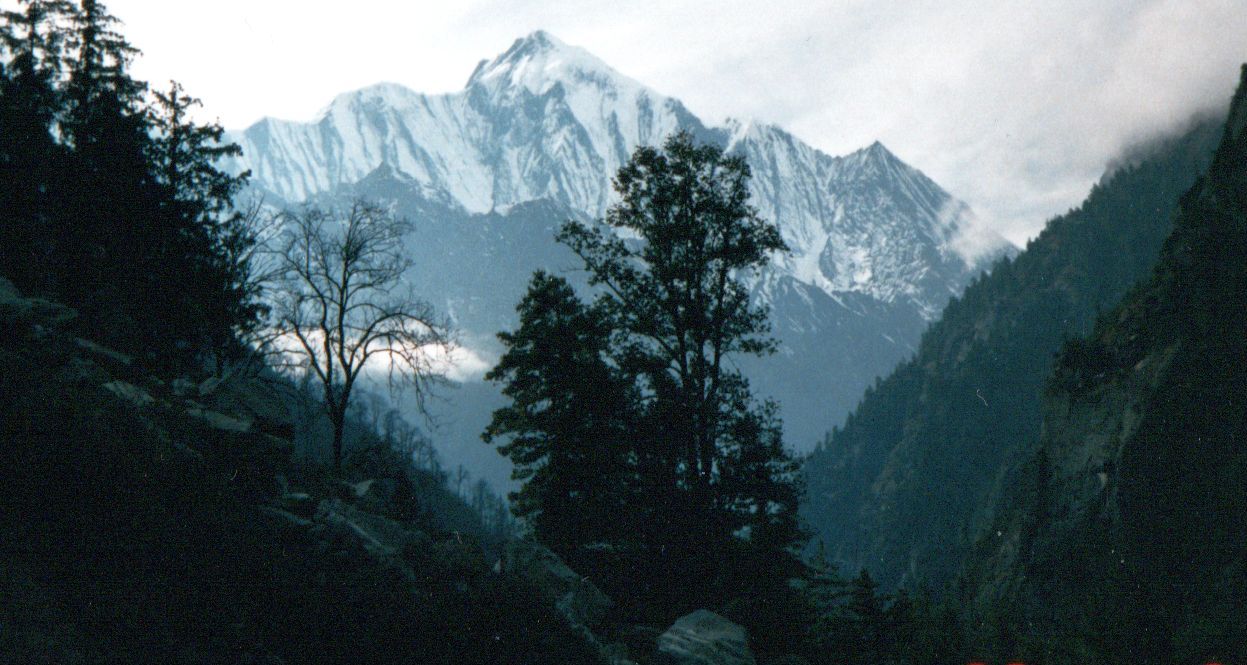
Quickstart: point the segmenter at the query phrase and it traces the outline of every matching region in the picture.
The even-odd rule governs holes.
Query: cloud
[[[127,35],[149,54],[138,72],[158,82],[175,75],[229,126],[238,127],[266,114],[306,120],[339,92],[388,79],[428,93],[459,89],[479,59],[494,57],[518,37],[540,27],[591,51],[627,75],[681,100],[712,125],[729,116],[777,123],[824,151],[840,155],[878,140],[972,206],[985,223],[1018,243],[1033,235],[1049,217],[1077,204],[1111,159],[1139,138],[1174,128],[1195,111],[1227,107],[1240,63],[1247,60],[1247,15],[1242,0],[998,0],[891,1],[696,0],[674,3],[655,0],[478,0],[438,5],[362,0],[348,4],[327,1],[184,0],[174,5],[148,0],[114,0],[108,4],[128,24]],[[195,16],[196,30],[186,27],[187,16]]]
[[[496,364],[497,356],[487,349],[475,349],[462,343],[454,343],[447,346],[432,344],[419,347],[421,369],[455,382],[478,381],[482,380],[486,372]],[[408,367],[385,353],[379,353],[368,359],[360,374],[368,383],[377,385],[387,382],[392,369],[399,374],[406,374]],[[294,335],[289,333],[273,340],[274,350],[282,354],[285,362],[292,367],[301,367],[300,371],[312,372],[308,357]],[[324,335],[312,331],[308,336],[314,348],[319,348]]]
[[[496,363],[488,358],[488,354],[482,351],[478,351],[466,346],[459,345],[452,348],[448,352],[438,349],[433,356],[433,366],[437,372],[441,373],[447,378],[457,382],[476,381],[482,380],[485,374]]]

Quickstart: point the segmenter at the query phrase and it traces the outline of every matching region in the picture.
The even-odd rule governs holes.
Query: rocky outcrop
[[[275,377],[258,374],[235,373],[224,377],[211,377],[199,384],[196,390],[199,400],[213,410],[237,414],[244,418],[255,431],[290,439],[294,431],[294,419],[287,397],[291,391],[286,385]]]
[[[1047,388],[1042,432],[1037,453],[1014,474],[1016,480],[991,529],[968,560],[963,583],[963,605],[972,611],[971,638],[980,644],[1001,643],[1003,635],[1020,635],[1010,659],[1054,663],[1107,662],[1240,662],[1247,658],[1247,625],[1240,619],[1247,590],[1247,509],[1247,346],[1243,342],[1247,321],[1247,87],[1247,66],[1220,146],[1206,175],[1183,196],[1175,223],[1151,278],[1140,283],[1115,309],[1102,316],[1091,336],[1066,343]]]
[[[1052,356],[1067,339],[1087,333],[1099,314],[1111,308],[1139,280],[1147,277],[1166,236],[1171,232],[1177,202],[1205,168],[1222,132],[1213,121],[1199,122],[1181,137],[1165,140],[1141,154],[1139,164],[1107,175],[1080,207],[1050,221],[1043,232],[1012,262],[1002,263],[946,308],[941,319],[927,330],[916,355],[866,393],[854,413],[806,462],[807,484],[805,516],[833,562],[846,571],[866,567],[885,590],[923,585],[939,590],[954,580],[978,536],[989,528],[1000,496],[1011,485],[1009,470],[1034,453],[1043,418],[1040,398],[1052,367]]]
[[[756,661],[748,645],[748,637],[745,629],[723,617],[707,610],[698,610],[680,618],[658,638],[657,647],[658,654],[670,665],[755,665]]]
[[[0,276],[0,320],[5,321],[8,326],[18,329],[25,329],[38,335],[47,331],[60,328],[77,317],[77,311],[64,305],[37,298],[25,298],[12,283]]]
[[[522,539],[509,542],[499,563],[499,572],[515,574],[528,581],[543,593],[572,624],[592,628],[600,625],[613,605],[612,601],[590,581],[571,569],[554,553],[530,540]]]

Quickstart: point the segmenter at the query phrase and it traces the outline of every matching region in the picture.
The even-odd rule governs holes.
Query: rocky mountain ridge
[[[864,292],[885,301],[911,300],[930,320],[988,257],[1010,248],[1007,241],[982,226],[969,209],[877,143],[844,157],[830,157],[773,125],[729,120],[724,128],[708,127],[675,99],[660,94],[619,73],[588,52],[540,31],[516,41],[505,53],[479,65],[462,92],[427,96],[388,82],[340,95],[309,124],[266,119],[230,136],[245,149],[238,167],[251,169],[256,184],[283,202],[296,202],[358,182],[383,165],[409,178],[423,198],[469,214],[482,214],[545,198],[596,219],[613,200],[610,179],[638,145],[656,145],[679,128],[745,156],[754,168],[753,201],[764,217],[778,223],[794,253],[776,268],[830,294]]]
[[[1099,312],[1113,306],[1136,282],[1148,274],[1169,231],[1178,199],[1208,164],[1221,132],[1220,121],[1204,120],[1182,135],[1153,144],[1146,159],[1106,175],[1080,207],[1051,221],[1015,260],[1003,262],[951,303],[923,337],[916,356],[870,389],[849,419],[809,458],[807,518],[833,558],[849,569],[867,567],[885,587],[927,585],[940,590],[956,576],[964,556],[991,519],[996,503],[1010,481],[1008,470],[1031,453],[1040,432],[1042,394],[1055,353],[1066,338],[1087,333]]]
[[[1174,226],[1152,274],[1100,320],[1090,335],[1065,344],[1045,393],[1042,434],[1035,449],[1019,467],[991,528],[968,560],[961,601],[972,610],[979,641],[1012,649],[1008,657],[1047,662],[1240,662],[1247,657],[1247,634],[1239,613],[1247,590],[1247,551],[1240,536],[1247,527],[1247,451],[1243,444],[1247,430],[1247,346],[1243,345],[1247,322],[1247,267],[1247,69],[1245,65],[1221,143],[1207,171],[1182,198]]]
[[[775,221],[793,251],[753,278],[754,296],[772,307],[782,353],[768,365],[755,363],[749,374],[760,392],[780,401],[791,444],[806,450],[854,404],[864,386],[912,352],[923,328],[970,279],[1012,246],[982,225],[968,208],[878,143],[844,157],[831,157],[770,124],[729,121],[725,127],[708,127],[680,103],[622,75],[586,51],[539,31],[520,39],[498,57],[481,62],[461,92],[426,96],[394,84],[380,84],[338,96],[310,124],[266,119],[230,136],[245,152],[233,168],[252,170],[254,187],[278,206],[309,199],[330,202],[362,194],[393,202],[418,225],[410,244],[421,292],[454,317],[481,369],[497,357],[493,333],[514,324],[513,307],[533,269],[572,273],[578,265],[552,241],[551,231],[566,218],[592,220],[612,202],[611,176],[639,144],[656,144],[680,129],[746,158],[753,168],[752,201],[764,218]],[[485,418],[467,406],[445,415],[457,443],[442,450],[450,460],[473,444]]]

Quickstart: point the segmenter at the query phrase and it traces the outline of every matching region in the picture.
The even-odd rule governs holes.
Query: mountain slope
[[[845,157],[828,157],[775,126],[729,121],[726,128],[708,128],[675,99],[661,95],[616,72],[591,54],[540,31],[518,40],[503,54],[478,66],[462,92],[425,96],[393,84],[381,84],[338,96],[311,124],[266,119],[231,137],[245,150],[236,167],[252,169],[255,184],[287,203],[358,182],[383,164],[411,179],[424,199],[479,215],[536,199],[549,199],[592,217],[600,217],[612,200],[611,178],[637,145],[656,145],[678,128],[746,156],[754,170],[753,201],[765,218],[777,221],[795,255],[782,264],[783,272],[829,293],[865,292],[886,302],[910,299],[930,320],[983,264],[980,258],[1009,249],[1009,243],[981,225],[967,207],[878,143]]]
[[[678,102],[623,76],[587,52],[539,31],[477,67],[462,91],[443,95],[423,95],[389,83],[340,95],[310,124],[267,119],[231,136],[245,151],[235,167],[253,170],[253,185],[279,204],[311,199],[336,200],[366,192],[393,201],[418,224],[411,245],[421,291],[454,314],[474,352],[489,360],[498,352],[492,333],[514,324],[512,308],[534,269],[572,270],[576,267],[552,241],[548,230],[566,218],[591,219],[601,216],[612,201],[611,178],[639,144],[658,144],[677,128],[746,157],[753,168],[752,201],[765,218],[775,221],[794,253],[777,261],[753,283],[755,297],[774,307],[782,353],[769,364],[753,367],[749,374],[762,393],[778,397],[787,424],[788,440],[802,450],[811,447],[829,422],[843,417],[864,385],[912,352],[923,328],[970,279],[1011,246],[976,220],[969,208],[877,143],[843,158],[826,155],[774,126],[733,121],[720,128],[708,127]],[[484,270],[469,261],[490,256]],[[448,235],[467,234],[471,242]]]
[[[679,127],[704,132],[704,127],[677,101],[660,95],[617,73],[590,54],[539,31],[517,41],[503,54],[478,66],[462,92],[427,96],[393,84],[380,84],[338,96],[311,124],[266,119],[231,137],[244,148],[244,162],[260,185],[288,202],[357,182],[384,163],[413,178],[432,199],[454,204],[471,213],[483,213],[527,200],[548,198],[597,216],[607,207],[611,176],[627,160],[636,144],[656,144]]]
[[[1091,337],[1066,344],[1048,387],[1040,449],[1019,474],[1021,481],[967,567],[965,599],[991,629],[981,639],[1014,636],[1014,656],[1051,663],[1096,662],[1176,663],[1243,662],[1247,657],[1247,632],[1241,614],[1247,591],[1247,431],[1247,155],[1247,65],[1221,143],[1208,172],[1186,195],[1153,275],[1099,322]]]
[[[295,418],[288,412],[290,392],[262,378],[238,374],[202,382],[162,381],[133,359],[71,333],[75,311],[57,303],[22,296],[0,277],[0,481],[6,489],[0,505],[0,599],[0,663],[370,663],[400,661],[430,663],[602,663],[598,650],[566,616],[564,592],[551,599],[547,581],[506,561],[516,545],[487,541],[478,516],[436,478],[378,450],[342,473],[293,461]],[[503,564],[490,570],[501,548]]]
[[[918,354],[868,391],[853,414],[813,454],[805,465],[809,488],[806,516],[835,559],[852,568],[867,567],[885,587],[926,582],[939,589],[955,575],[966,550],[991,517],[991,508],[1012,465],[1032,452],[1040,424],[1040,396],[1055,353],[1064,339],[1087,331],[1098,312],[1113,305],[1135,281],[1146,275],[1171,227],[1172,212],[1179,197],[1205,167],[1220,131],[1216,123],[1202,122],[1180,137],[1151,148],[1150,156],[1116,171],[1096,186],[1081,207],[1053,220],[1016,260],[999,262],[991,274],[969,287],[923,337]]]

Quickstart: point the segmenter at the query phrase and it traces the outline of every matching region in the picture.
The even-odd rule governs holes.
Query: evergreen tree
[[[849,600],[846,608],[854,623],[857,641],[857,661],[862,663],[879,662],[879,657],[883,655],[883,643],[885,639],[886,610],[883,599],[879,597],[878,586],[864,568],[851,583],[849,593]]]
[[[529,522],[537,538],[570,563],[592,566],[589,548],[596,543],[617,543],[629,531],[624,511],[627,507],[629,426],[636,408],[632,388],[608,359],[609,321],[602,309],[583,305],[565,279],[537,272],[518,308],[521,323],[517,331],[498,335],[508,350],[485,378],[506,383],[503,392],[512,403],[496,411],[483,436],[488,443],[505,436],[510,438],[498,450],[511,458],[515,466],[513,477],[525,484],[511,495],[513,513]]]
[[[73,9],[67,2],[52,0],[27,0],[22,11],[8,10],[0,13],[0,46],[8,61],[0,65],[0,200],[2,204],[0,230],[0,273],[7,275],[24,291],[44,291],[48,287],[45,269],[57,232],[52,226],[56,217],[53,210],[59,199],[56,192],[56,174],[64,171],[65,150],[54,139],[54,129],[61,106],[61,96],[58,84],[63,64],[64,35],[60,23]]]
[[[162,217],[171,230],[176,230],[168,259],[178,263],[166,272],[178,271],[178,278],[163,280],[164,300],[183,300],[186,305],[175,309],[191,319],[175,322],[174,328],[194,336],[195,346],[221,357],[238,351],[236,339],[256,325],[261,313],[248,259],[256,238],[243,216],[231,209],[234,197],[245,184],[250,172],[232,176],[217,167],[221,159],[242,154],[237,144],[223,143],[224,129],[218,124],[196,124],[189,115],[201,102],[185,93],[181,85],[172,81],[167,92],[157,91],[151,115],[153,134],[148,155],[157,183],[164,188]]]
[[[894,596],[883,595],[869,572],[863,569],[856,578],[841,587],[842,593],[834,601],[822,624],[822,661],[834,663],[886,664],[920,662],[948,662],[953,636],[941,634],[935,635],[932,630],[919,631],[918,611],[914,602],[903,591]],[[935,629],[936,617],[923,615],[924,622]],[[949,625],[939,624],[940,631],[948,630]]]
[[[159,370],[201,372],[204,360],[242,351],[238,336],[254,326],[259,316],[258,295],[248,267],[253,241],[246,219],[232,212],[232,200],[246,176],[231,176],[216,168],[219,158],[238,154],[238,148],[223,144],[220,126],[194,124],[187,112],[197,103],[174,84],[169,94],[157,93],[149,105],[145,84],[131,77],[127,67],[137,51],[116,31],[119,23],[98,0],[83,0],[76,6],[62,0],[23,0],[18,9],[0,13],[0,222],[0,272],[26,291],[61,300],[79,311],[78,323],[95,338],[140,357]]]
[[[170,189],[175,203],[190,210],[183,215],[200,223],[230,210],[234,196],[245,184],[250,172],[234,175],[221,171],[217,165],[222,158],[241,156],[241,149],[235,144],[223,144],[224,129],[218,124],[198,125],[190,117],[193,109],[202,105],[200,100],[187,95],[179,83],[171,80],[169,90],[154,92],[155,105],[152,121],[156,134],[149,150],[158,181]]]
[[[172,252],[169,235],[162,236],[160,193],[152,176],[147,157],[150,140],[148,118],[143,105],[144,85],[130,77],[127,68],[137,52],[115,29],[119,21],[97,0],[84,0],[71,19],[71,42],[76,51],[66,87],[67,105],[63,129],[72,151],[76,183],[66,200],[66,215],[72,220],[63,239],[61,292],[90,319],[100,321],[105,332],[126,329],[146,338],[157,331],[143,324],[144,314],[153,309],[148,301],[127,296],[148,291],[144,282],[163,278],[163,259]],[[165,346],[155,339],[144,339],[139,345],[154,349]]]
[[[773,404],[758,403],[731,358],[744,354],[764,355],[773,349],[766,309],[752,304],[740,278],[764,266],[772,253],[786,249],[775,226],[762,220],[748,202],[748,165],[715,147],[695,145],[688,133],[672,136],[662,148],[640,147],[614,180],[621,199],[598,226],[567,222],[557,237],[582,259],[598,295],[592,306],[584,306],[565,283],[539,275],[521,306],[521,329],[502,338],[511,348],[491,377],[504,382],[513,406],[498,412],[486,438],[513,436],[508,452],[529,482],[519,496],[522,514],[560,510],[559,496],[581,495],[606,483],[627,502],[621,511],[576,517],[603,524],[570,533],[576,541],[547,543],[564,548],[585,548],[608,526],[625,521],[635,528],[606,543],[615,555],[614,568],[599,582],[657,622],[695,606],[721,607],[732,599],[775,592],[805,571],[793,548],[804,540],[795,513],[799,490],[795,466],[782,445],[782,430]],[[556,460],[553,451],[592,450],[601,455],[601,441],[608,443],[606,465],[589,456]],[[616,405],[617,423],[596,414],[594,400]],[[621,431],[624,456],[613,451],[614,438],[597,433]],[[571,504],[582,511],[584,500]]]

